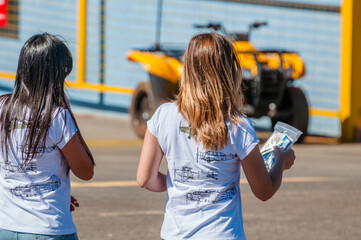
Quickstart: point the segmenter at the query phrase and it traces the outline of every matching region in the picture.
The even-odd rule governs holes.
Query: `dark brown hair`
[[[23,159],[22,167],[34,158],[35,155],[44,150],[47,133],[51,123],[54,110],[58,107],[67,108],[64,90],[64,82],[66,77],[71,72],[73,64],[71,54],[65,43],[55,36],[47,33],[35,35],[28,39],[22,48],[20,53],[14,88],[11,94],[4,95],[0,97],[0,102],[2,109],[0,119],[1,127],[0,131],[1,137],[1,152],[8,162],[9,143],[12,131],[19,126],[26,126],[27,131],[23,140],[21,148]]]

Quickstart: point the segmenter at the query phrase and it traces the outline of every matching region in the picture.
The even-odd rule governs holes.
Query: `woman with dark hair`
[[[160,105],[148,123],[138,168],[137,179],[139,185],[151,191],[158,192],[167,191],[164,218],[161,233],[161,237],[166,240],[173,239],[246,240],[243,227],[241,198],[239,185],[240,181],[241,166],[255,196],[264,201],[272,197],[281,185],[283,171],[290,168],[294,162],[295,156],[292,148],[286,151],[276,148],[275,153],[276,162],[272,170],[268,173],[258,146],[259,141],[251,121],[243,115],[243,97],[241,85],[241,69],[236,52],[230,39],[217,33],[202,33],[193,37],[189,43],[183,59],[184,63],[177,101]],[[160,172],[159,166],[165,154],[168,166],[167,174]]]
[[[15,239],[77,239],[76,228],[73,222],[70,209],[71,203],[69,169],[81,180],[89,180],[93,177],[94,159],[80,132],[64,92],[64,81],[72,69],[72,56],[66,45],[56,37],[48,33],[33,35],[21,49],[13,92],[0,97],[0,236],[0,240]]]

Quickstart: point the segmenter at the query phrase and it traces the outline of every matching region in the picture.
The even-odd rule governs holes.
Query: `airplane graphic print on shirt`
[[[223,152],[213,151],[204,151],[202,152],[197,149],[197,162],[202,161],[206,161],[207,163],[224,161],[231,160],[237,157],[237,155],[235,154],[227,154]]]
[[[177,169],[176,167],[174,170],[174,177],[175,181],[187,182],[188,181],[192,180],[209,179],[213,179],[218,180],[218,170],[214,169],[206,170],[208,171],[202,170],[193,170],[193,167],[183,166],[182,167]]]
[[[11,193],[16,196],[24,199],[26,198],[40,196],[44,194],[49,192],[54,191],[60,187],[61,183],[60,179],[57,176],[53,175],[50,178],[44,181],[30,184],[11,187],[10,188]],[[37,173],[37,167],[35,162],[31,162],[26,165],[22,167],[20,165],[9,160],[5,163],[0,163],[0,169],[5,176],[9,176],[15,174],[30,172]]]
[[[195,158],[196,162],[185,164],[189,166],[181,166],[173,168],[175,182],[190,182],[200,180],[218,181],[219,177],[219,173],[217,169],[209,166],[205,167],[206,166],[201,167],[202,163],[203,162],[213,165],[215,163],[234,160],[237,156],[236,154],[221,152],[223,151],[205,151],[198,147]],[[223,190],[219,190],[199,189],[197,191],[193,191],[189,192],[185,195],[187,203],[194,202],[198,204],[203,203],[216,203],[229,200],[233,198],[237,193],[237,189],[235,184],[233,181],[227,188]],[[188,126],[180,121],[179,126],[179,135],[186,134],[188,139],[192,139],[192,128]],[[199,167],[198,164],[201,164]],[[203,170],[199,170],[199,168]]]
[[[15,147],[17,158],[21,160],[18,161],[9,157],[6,161],[0,162],[0,172],[4,177],[4,179],[13,179],[13,176],[17,179],[21,175],[27,179],[27,183],[18,185],[17,181],[12,181],[15,183],[9,183],[9,189],[12,194],[17,197],[24,199],[40,196],[47,193],[52,192],[61,187],[61,179],[54,174],[47,177],[43,180],[37,181],[32,181],[30,176],[37,174],[38,170],[37,161],[30,161],[25,164],[23,159],[24,154],[26,155],[29,151],[35,154],[41,154],[51,152],[57,149],[57,145],[46,146],[40,143],[38,147],[34,147],[30,148],[29,144],[24,144],[20,138],[16,141]],[[17,123],[15,126],[11,126],[13,130],[19,130],[28,128],[29,124],[26,122],[21,123]]]
[[[61,182],[60,180],[57,176],[53,175],[47,180],[42,182],[40,182],[26,185],[22,185],[12,188],[10,188],[10,190],[15,196],[23,198],[23,199],[33,197],[40,196],[46,193],[54,191],[57,189],[61,186]]]
[[[32,183],[23,185],[13,186],[10,187],[10,191],[14,196],[19,197],[23,199],[32,197],[41,196],[46,193],[54,191],[61,186],[61,181],[56,175],[52,175],[49,179],[39,182]],[[9,159],[8,161],[0,163],[0,171],[3,176],[7,177],[11,177],[11,175],[20,174],[25,174],[30,173],[34,174],[38,172],[36,162],[31,161],[24,165],[23,167],[21,163],[14,162]]]
[[[224,190],[219,191],[211,190],[200,190],[187,193],[186,197],[188,203],[188,201],[195,202],[198,204],[202,203],[200,202],[216,203],[229,200],[234,198],[233,197],[236,195],[237,191],[235,183],[231,183],[229,187],[228,187]]]
[[[26,172],[37,172],[37,167],[35,163],[33,162],[28,163],[27,165],[22,168],[21,169],[19,165],[9,161],[5,163],[0,163],[0,168],[1,166],[2,171],[4,171],[6,176],[11,173]]]

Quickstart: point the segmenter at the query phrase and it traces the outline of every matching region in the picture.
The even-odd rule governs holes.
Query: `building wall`
[[[247,3],[263,1],[236,1],[174,0],[163,0],[163,10],[161,34],[161,42],[185,47],[191,36],[200,31],[192,27],[194,23],[222,22],[229,31],[246,31],[249,23],[256,21],[268,21],[268,26],[255,30],[250,38],[257,48],[276,48],[297,51],[306,63],[307,71],[306,76],[293,84],[303,89],[312,109],[319,109],[336,112],[340,112],[340,54],[341,14],[336,11],[326,11],[321,7],[314,9],[307,8],[310,4],[319,6],[324,5],[339,8],[342,0],[297,0],[298,5],[291,1],[273,1],[278,3],[289,2],[291,7],[279,6],[271,6]],[[158,0],[143,0],[119,1],[103,0],[104,7],[103,18],[104,22],[102,27],[101,0],[87,0],[86,82],[99,83],[102,69],[104,73],[104,83],[109,85],[134,88],[140,81],[147,80],[147,75],[139,65],[127,61],[126,54],[131,48],[145,48],[151,46],[155,41],[157,6]],[[77,36],[77,21],[78,9],[76,3],[70,0],[36,1],[24,0],[18,2],[19,26],[18,39],[2,37],[0,32],[0,54],[7,58],[0,58],[0,71],[14,73],[16,69],[17,59],[21,46],[32,34],[44,31],[62,35],[67,41],[77,63],[77,48],[79,44]],[[107,107],[126,110],[129,106],[131,101],[131,94],[103,94],[92,91],[69,90],[69,94],[74,101],[80,103],[89,103],[94,106]],[[339,118],[312,115],[310,120],[309,133],[338,137],[341,133]],[[10,87],[12,83],[8,81],[0,81],[0,91]],[[76,65],[68,80],[77,80],[77,70]],[[266,118],[256,122],[259,126],[271,124]],[[101,48],[102,40],[104,44],[102,53]],[[102,62],[104,69],[100,68]]]

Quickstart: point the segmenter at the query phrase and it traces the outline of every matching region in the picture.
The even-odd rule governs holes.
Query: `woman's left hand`
[[[70,210],[71,212],[75,211],[75,207],[79,207],[79,203],[78,203],[77,199],[76,199],[72,196],[71,195],[71,199]]]

